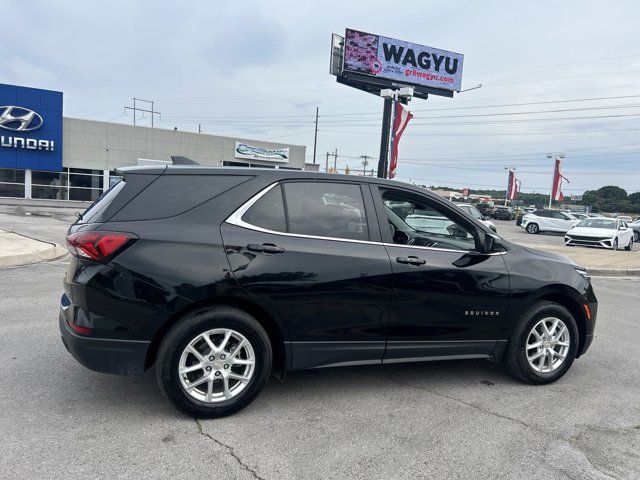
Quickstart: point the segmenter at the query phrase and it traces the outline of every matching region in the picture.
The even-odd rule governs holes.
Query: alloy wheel
[[[181,355],[178,367],[178,371],[181,384],[187,394],[197,400],[209,403],[216,403],[228,400],[240,394],[248,385],[253,375],[255,368],[255,352],[250,342],[241,334],[234,330],[223,328],[217,328],[200,334],[191,340],[184,349]]]
[[[535,371],[539,373],[550,373],[562,366],[568,354],[570,346],[570,333],[565,323],[557,317],[549,317],[543,319],[536,323],[527,337],[526,346],[526,353],[529,366]]]
[[[528,232],[533,234],[538,233],[538,228],[537,224],[530,224],[527,226],[527,230]]]
[[[616,238],[613,243],[612,248],[612,250],[616,251],[618,248],[618,239]]]
[[[633,236],[633,240],[634,242],[638,242],[640,240],[640,236],[637,231],[636,233],[634,230]]]

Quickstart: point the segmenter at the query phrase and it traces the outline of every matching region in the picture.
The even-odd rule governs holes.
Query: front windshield
[[[578,225],[578,227],[598,228],[607,229],[616,229],[616,221],[607,219],[597,218],[586,219],[581,221]]]

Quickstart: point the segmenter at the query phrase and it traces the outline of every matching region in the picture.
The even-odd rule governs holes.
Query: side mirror
[[[483,253],[491,253],[495,252],[500,251],[502,247],[502,243],[500,237],[496,235],[485,232],[483,249]]]

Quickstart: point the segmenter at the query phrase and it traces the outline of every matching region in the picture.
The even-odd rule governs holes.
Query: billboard
[[[243,159],[262,160],[267,160],[273,162],[289,163],[289,148],[269,149],[250,145],[236,141],[235,152],[235,158]]]
[[[30,169],[37,170],[62,171],[62,126],[63,94],[59,92],[11,85],[0,84],[0,168]]]
[[[351,72],[399,82],[406,84],[412,84],[452,91],[460,91],[461,87],[463,64],[463,54],[456,53],[350,29],[346,29],[344,48],[343,72]]]

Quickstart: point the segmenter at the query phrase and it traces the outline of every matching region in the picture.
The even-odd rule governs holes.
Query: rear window
[[[185,212],[213,198],[253,177],[247,176],[223,175],[178,175],[164,174],[131,201],[110,220],[113,221],[124,221],[157,219],[171,217]]]
[[[108,208],[116,197],[122,190],[125,186],[125,181],[121,180],[112,186],[97,199],[84,213],[77,223],[97,223],[103,221],[104,213]]]

